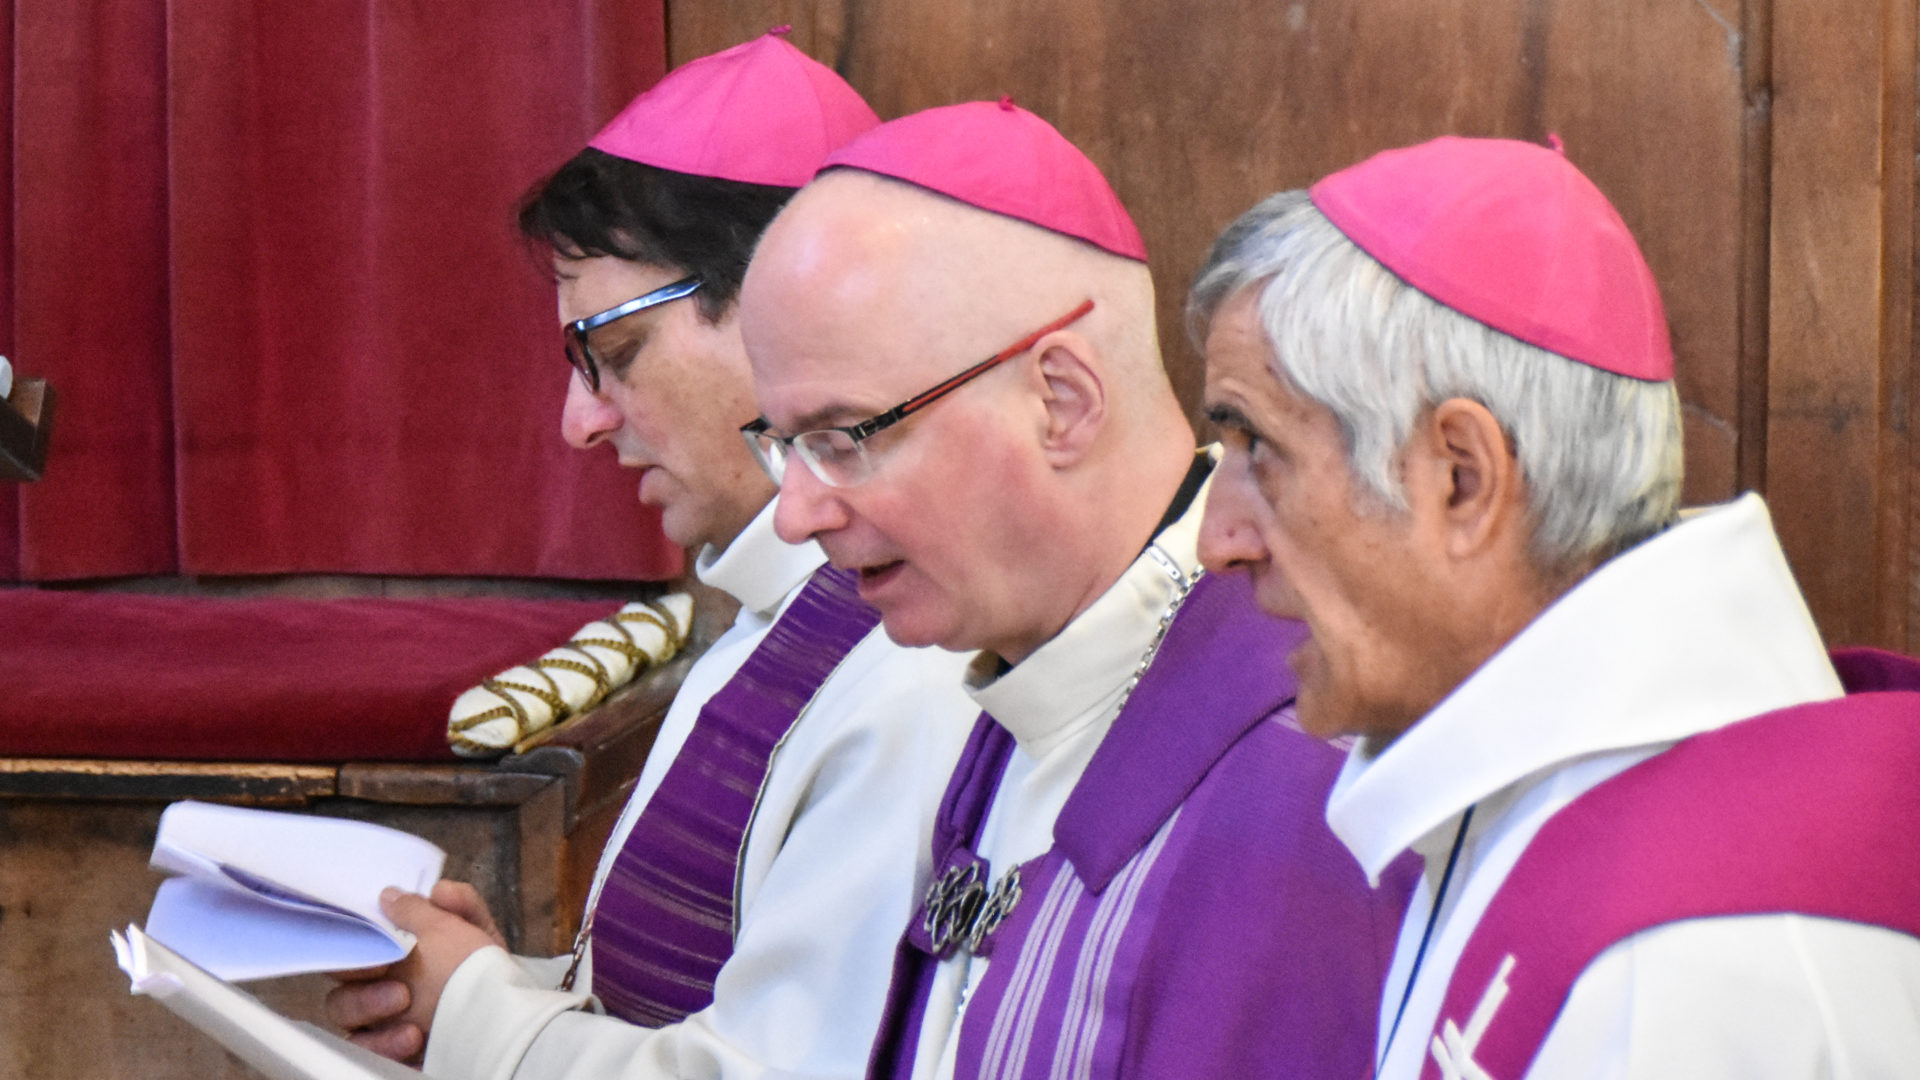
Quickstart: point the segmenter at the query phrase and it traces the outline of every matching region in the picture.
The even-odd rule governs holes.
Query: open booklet
[[[420,1080],[421,1073],[382,1058],[312,1024],[288,1020],[248,994],[205,972],[130,925],[124,935],[116,931],[110,935],[119,966],[130,976],[132,993],[150,996],[204,1032],[271,1080]]]
[[[148,917],[145,934],[219,979],[238,981],[377,966],[404,958],[414,945],[414,936],[396,927],[379,909],[378,896],[387,885],[424,895],[440,877],[446,854],[432,843],[400,831],[365,822],[241,808],[188,801],[174,804],[163,813],[150,865],[177,876],[161,884]]]

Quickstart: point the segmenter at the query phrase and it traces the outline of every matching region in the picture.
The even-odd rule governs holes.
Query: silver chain
[[[928,934],[935,956],[946,956],[951,945],[972,952],[1001,924],[1021,898],[1020,866],[1012,867],[990,887],[981,875],[979,865],[953,866],[931,883],[925,900],[922,927]],[[1122,711],[1154,660],[1180,608],[1204,574],[1200,568],[1190,574],[1157,545],[1150,545],[1145,552],[1173,583],[1176,592],[1159,619],[1154,636],[1125,685],[1115,711]]]
[[[1122,691],[1116,711],[1124,710],[1137,686],[1155,659],[1176,615],[1205,572],[1198,568],[1190,575],[1169,555],[1156,545],[1150,545],[1145,552],[1174,583],[1175,594],[1160,617],[1154,636]]]

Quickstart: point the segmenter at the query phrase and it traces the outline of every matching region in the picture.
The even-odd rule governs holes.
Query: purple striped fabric
[[[969,1063],[970,1076],[1002,1078],[1113,1076],[1127,1032],[1125,1000],[1138,964],[1142,939],[1126,934],[1136,917],[1146,926],[1159,917],[1165,878],[1152,876],[1180,815],[1176,815],[1135,859],[1130,862],[1105,892],[1095,895],[1056,852],[1030,865],[1027,874],[1042,902],[1033,909],[1031,926],[1007,927],[1010,940],[1018,929],[1022,948],[997,962],[976,997],[962,1035],[961,1057]],[[1110,1001],[1119,988],[1121,1002]]]
[[[1020,867],[1021,899],[979,951],[992,959],[960,1018],[955,1080],[1190,1080],[1195,1077],[1351,1077],[1365,1075],[1380,989],[1412,878],[1413,864],[1396,865],[1383,892],[1370,891],[1359,868],[1326,826],[1321,810],[1341,755],[1289,725],[1294,683],[1281,660],[1300,641],[1302,627],[1266,618],[1255,607],[1244,575],[1202,578],[1177,616],[1158,654],[1054,823],[1055,848]],[[872,1080],[910,1078],[937,962],[912,932],[898,951],[889,1005],[869,1068]],[[956,773],[937,824],[935,866],[960,864],[963,849],[991,802],[1011,739],[996,725],[982,725]]]
[[[853,574],[828,567],[816,572],[731,680],[705,704],[686,741],[616,857],[592,918],[593,990],[610,1014],[647,1028],[674,1023],[712,1003],[715,977],[731,953],[738,920],[736,882],[747,836],[776,748],[834,669],[879,621],[878,613],[859,600]]]

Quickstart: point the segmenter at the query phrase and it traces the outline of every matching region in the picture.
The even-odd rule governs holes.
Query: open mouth
[[[905,565],[903,561],[894,561],[861,568],[858,570],[860,587],[864,591],[881,588],[896,578]]]

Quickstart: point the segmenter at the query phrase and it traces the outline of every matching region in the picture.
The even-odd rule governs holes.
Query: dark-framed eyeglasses
[[[590,333],[611,323],[652,307],[689,296],[701,288],[703,281],[697,276],[689,276],[591,316],[567,323],[563,327],[567,359],[591,391],[599,392],[601,361],[592,351],[589,341]]]
[[[1025,353],[1047,335],[1062,330],[1094,309],[1094,301],[1089,298],[1064,316],[1035,331],[1005,349],[891,409],[854,425],[819,429],[788,436],[772,434],[764,417],[743,425],[740,432],[759,464],[776,485],[783,483],[790,449],[796,452],[812,474],[831,487],[854,487],[871,476],[873,467],[864,445],[866,440],[928,406],[994,367]]]

